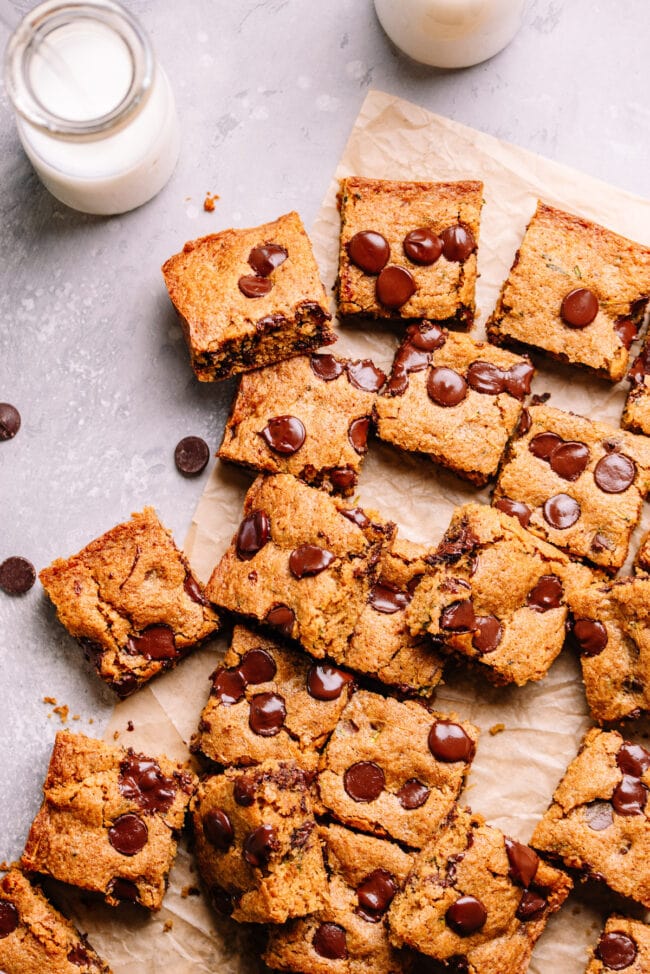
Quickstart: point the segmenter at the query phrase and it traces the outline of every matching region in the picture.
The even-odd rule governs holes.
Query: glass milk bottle
[[[460,68],[474,65],[495,55],[511,41],[520,25],[524,0],[375,0],[375,7],[379,21],[389,37],[403,52],[419,62],[442,68]]]
[[[26,153],[44,185],[56,198],[75,209],[94,214],[114,214],[128,211],[150,200],[167,182],[175,167],[181,142],[173,94],[166,75],[157,62],[149,40],[138,21],[114,0],[62,3],[57,0],[47,0],[28,13],[9,40],[5,63],[6,87],[16,113],[18,132]]]

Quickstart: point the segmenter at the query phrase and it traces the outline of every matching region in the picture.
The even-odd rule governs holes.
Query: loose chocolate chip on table
[[[196,476],[204,470],[211,455],[206,441],[196,436],[187,436],[179,441],[175,448],[174,455],[175,464],[179,472],[186,476]]]
[[[453,370],[445,367],[439,367],[431,370],[427,379],[427,392],[432,401],[443,407],[454,407],[464,400],[467,394],[467,383],[461,375]]]
[[[363,918],[372,922],[378,922],[389,907],[396,893],[398,888],[394,878],[386,869],[378,868],[370,873],[356,889],[359,907],[357,911]]]
[[[600,939],[595,954],[609,970],[623,970],[632,965],[637,956],[637,944],[629,935],[619,931],[612,931],[603,934]]]
[[[441,628],[454,632],[467,632],[476,629],[476,619],[473,606],[471,599],[464,600],[453,602],[444,608],[440,616],[440,624]]]
[[[248,835],[244,843],[243,852],[243,856],[246,862],[255,867],[261,868],[267,865],[273,851],[278,847],[278,843],[275,828],[269,824],[263,824]]]
[[[238,702],[243,697],[246,685],[246,681],[240,672],[222,668],[215,672],[213,679],[212,695],[218,697],[224,705],[229,706]]]
[[[511,516],[516,517],[524,529],[528,526],[532,512],[530,508],[522,502],[516,501],[505,497],[497,500],[494,505],[498,509]]]
[[[0,441],[6,441],[14,437],[19,430],[21,425],[21,419],[19,411],[12,405],[8,403],[0,403]]]
[[[616,787],[613,793],[611,801],[615,811],[619,814],[625,816],[640,815],[643,811],[647,801],[648,789],[638,778],[624,773],[622,780]]]
[[[563,442],[560,436],[551,432],[543,432],[533,437],[528,444],[529,451],[537,458],[548,461],[553,451]]]
[[[291,637],[295,620],[295,613],[288,605],[280,604],[270,609],[265,618],[265,622],[276,630],[282,635],[286,637]]]
[[[576,481],[587,467],[590,459],[590,452],[588,447],[583,443],[576,441],[564,441],[556,446],[551,453],[549,459],[550,468],[559,476],[569,481]]]
[[[336,556],[328,550],[315,545],[307,544],[294,549],[291,553],[289,560],[289,566],[291,573],[296,579],[300,579],[317,575],[328,568],[335,560]]]
[[[351,384],[362,391],[373,392],[378,392],[386,381],[386,375],[381,369],[377,368],[370,359],[366,359],[349,362],[346,367],[349,380]]]
[[[472,232],[469,228],[461,224],[457,224],[447,228],[440,234],[443,245],[443,255],[448,261],[459,262],[463,262],[473,253],[476,248],[476,242]]]
[[[134,856],[145,846],[148,840],[148,831],[147,827],[140,817],[133,813],[127,813],[118,817],[108,831],[108,836],[111,846],[119,853],[126,856]]]
[[[429,788],[417,779],[413,778],[406,781],[396,794],[403,808],[407,810],[413,810],[420,807],[425,803],[429,796],[430,792]]]
[[[608,635],[606,627],[599,621],[582,618],[574,621],[572,628],[572,632],[582,654],[589,657],[593,657],[598,655],[606,648],[608,641]]]
[[[618,766],[624,774],[639,778],[650,768],[650,751],[640,745],[625,741],[618,751],[616,760]]]
[[[309,695],[318,700],[331,701],[339,698],[345,686],[352,682],[352,676],[331,665],[325,664],[314,664],[309,670],[307,677],[307,688]]]
[[[404,268],[394,265],[389,265],[380,272],[376,282],[376,297],[381,304],[390,309],[399,309],[410,299],[417,289],[416,283],[410,272]]]
[[[501,641],[503,634],[503,627],[496,617],[488,615],[489,616],[476,616],[475,623],[477,628],[472,637],[472,643],[473,647],[483,654],[491,653],[497,649]]]
[[[239,278],[238,285],[240,291],[247,297],[253,299],[260,298],[268,294],[271,290],[273,286],[273,282],[270,278],[254,275],[244,275]]]
[[[544,518],[551,527],[560,530],[567,529],[577,522],[581,514],[581,509],[577,500],[570,496],[564,493],[560,493],[551,497],[544,503],[543,508]]]
[[[336,467],[331,469],[329,473],[329,478],[333,487],[342,491],[347,491],[356,485],[357,481],[357,473],[351,468],[352,467]]]
[[[624,454],[620,453],[612,453],[600,459],[594,470],[594,479],[601,490],[607,493],[621,493],[628,489],[634,481],[636,470],[636,466],[633,460]]]
[[[392,614],[405,608],[411,600],[409,593],[401,590],[396,586],[389,582],[379,580],[372,588],[367,602],[379,613]]]
[[[258,246],[252,249],[248,258],[248,262],[257,275],[263,278],[267,277],[279,266],[287,259],[288,255],[287,251],[283,246],[271,243]]]
[[[566,324],[572,327],[582,328],[587,326],[596,318],[599,308],[598,297],[588,288],[579,288],[571,291],[563,298],[560,311],[561,317]]]
[[[390,256],[390,247],[383,235],[375,231],[360,231],[351,238],[346,247],[349,258],[359,269],[369,274],[378,274],[386,265]]]
[[[249,560],[266,545],[270,538],[270,522],[265,510],[256,510],[241,522],[236,539],[236,551],[240,559]]]
[[[271,654],[265,650],[260,648],[256,648],[247,652],[242,659],[237,669],[247,684],[260,684],[268,682],[273,679],[277,671],[277,666]]]
[[[226,812],[222,808],[210,809],[203,817],[202,822],[203,830],[206,837],[213,847],[221,851],[226,851],[230,846],[234,838],[234,832],[232,824]]]
[[[139,892],[136,883],[128,879],[120,877],[115,877],[110,883],[107,891],[116,899],[129,902],[138,902],[139,898]]]
[[[632,343],[636,338],[638,329],[636,324],[628,318],[621,318],[614,326],[614,330],[625,348],[629,350]]]
[[[324,381],[332,381],[340,376],[344,370],[344,364],[330,354],[312,354],[310,361],[311,367],[313,371],[318,377]]]
[[[429,228],[419,228],[409,232],[403,240],[403,248],[406,255],[411,261],[419,265],[428,266],[436,262],[442,254],[443,244],[439,236]]]
[[[163,812],[168,810],[172,805],[177,792],[177,786],[175,780],[165,776],[157,762],[145,756],[129,752],[125,760],[121,762],[118,780],[118,786],[121,794],[129,800],[135,802],[146,811],[153,812]]]
[[[547,909],[547,901],[539,894],[530,890],[524,890],[515,914],[516,918],[524,922],[539,919]]]
[[[5,901],[0,901],[0,939],[7,937],[16,929],[19,923],[19,914],[17,909],[12,903]]]
[[[36,579],[36,572],[31,562],[21,556],[11,556],[0,564],[0,588],[9,595],[22,595],[31,589]]]
[[[508,875],[512,881],[524,887],[528,887],[534,880],[539,864],[539,858],[532,848],[526,845],[506,837],[505,846],[510,867]]]
[[[249,807],[253,804],[255,795],[255,787],[253,781],[249,778],[241,777],[236,779],[233,790],[234,799],[237,804],[243,807]]]
[[[563,588],[561,580],[555,575],[543,575],[536,584],[530,591],[527,597],[526,604],[529,608],[533,609],[539,612],[544,612],[554,609],[559,608],[562,602],[563,592]]]
[[[347,769],[344,775],[344,787],[346,792],[354,801],[366,803],[376,800],[383,791],[385,784],[385,776],[383,770],[373,761],[362,761],[354,764]]]
[[[460,761],[467,762],[473,758],[475,751],[475,744],[460,725],[454,722],[445,720],[438,720],[432,725],[428,738],[428,745],[431,752],[437,760],[447,763],[452,763]]]
[[[269,419],[267,424],[260,434],[270,449],[284,456],[288,456],[297,452],[303,446],[306,436],[306,432],[303,422],[298,418],[287,414]]]
[[[185,577],[184,585],[184,589],[188,596],[196,603],[204,606],[208,605],[208,601],[205,597],[199,584],[190,573]]]
[[[281,695],[272,693],[263,693],[254,696],[250,702],[249,726],[254,733],[263,737],[271,737],[277,735],[284,725],[286,717],[286,708],[284,699]]]
[[[345,930],[337,924],[326,922],[320,924],[314,934],[312,941],[312,945],[317,954],[327,959],[337,960],[346,958],[348,954]]]
[[[91,959],[85,947],[81,944],[77,944],[67,953],[67,960],[79,967],[91,965]]]
[[[487,920],[487,910],[481,901],[472,895],[465,895],[456,900],[446,911],[445,918],[448,925],[454,932],[461,936],[469,936],[482,928]]]
[[[348,438],[355,451],[360,455],[362,455],[367,452],[367,441],[370,424],[370,418],[366,416],[352,420],[348,429]]]
[[[168,626],[160,624],[148,627],[138,636],[132,635],[128,636],[128,648],[130,653],[143,656],[148,659],[155,660],[165,660],[174,659],[178,654],[176,647],[174,633]]]
[[[233,909],[233,905],[232,896],[221,886],[214,884],[210,891],[212,901],[215,908],[219,913],[225,916],[231,916]]]
[[[613,812],[612,805],[608,802],[597,801],[586,805],[584,811],[584,815],[588,825],[594,831],[603,831],[610,827],[613,823]]]

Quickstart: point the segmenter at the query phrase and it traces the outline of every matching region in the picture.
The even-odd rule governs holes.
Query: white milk
[[[17,112],[18,131],[25,151],[45,186],[60,200],[75,209],[94,214],[123,213],[148,201],[165,185],[175,167],[181,142],[173,95],[165,72],[156,62],[147,39],[134,18],[111,0],[99,0],[79,8],[49,1],[30,13],[9,43],[7,62],[7,86]]]
[[[524,0],[375,0],[375,8],[382,27],[394,43],[405,53],[419,62],[442,68],[461,68],[476,64],[495,55],[511,41],[520,25]]]

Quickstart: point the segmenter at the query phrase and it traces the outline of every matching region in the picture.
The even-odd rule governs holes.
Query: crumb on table
[[[506,730],[504,723],[498,722],[500,723],[496,723],[489,728],[490,735],[494,736]]]
[[[209,212],[213,212],[215,208],[215,201],[220,199],[220,195],[207,192],[204,200],[203,207],[204,211]]]

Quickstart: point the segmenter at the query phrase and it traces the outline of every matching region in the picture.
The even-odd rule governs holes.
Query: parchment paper
[[[538,197],[596,220],[629,237],[650,245],[650,203],[384,93],[371,91],[364,102],[335,175],[438,180],[482,179],[486,187],[480,239],[478,300],[481,313],[476,334],[483,336],[482,324],[492,308]],[[452,709],[481,726],[482,736],[464,799],[493,823],[519,839],[527,840],[589,723],[577,662],[565,651],[542,682],[521,687],[495,689],[479,679],[454,676],[438,690],[436,706]],[[116,974],[211,972],[246,974],[260,969],[258,931],[215,918],[201,896],[186,894],[199,884],[188,851],[181,849],[161,915],[149,919],[135,909],[116,912],[100,905],[89,906],[67,893],[68,906],[99,951],[110,961]],[[376,508],[397,522],[404,537],[431,544],[439,541],[455,505],[477,498],[488,502],[488,491],[480,492],[421,458],[408,458],[377,442],[372,443],[359,484],[359,504]],[[106,737],[151,752],[187,758],[186,743],[195,729],[209,690],[208,677],[225,645],[217,639],[187,659],[174,671],[116,709]],[[236,528],[250,476],[217,462],[195,513],[185,546],[198,576],[206,580]],[[584,972],[588,948],[597,938],[602,916],[579,891],[550,922],[535,951],[530,970],[535,974]],[[618,424],[626,390],[557,365],[540,362],[532,392],[552,392],[551,404]],[[336,352],[370,357],[387,368],[397,343],[397,331],[377,326],[341,328]],[[311,234],[325,284],[330,287],[335,279],[339,225],[334,179]],[[616,897],[606,893],[600,908],[619,907]],[[488,733],[496,723],[506,726],[500,734]],[[124,732],[128,719],[136,725],[133,733]]]

